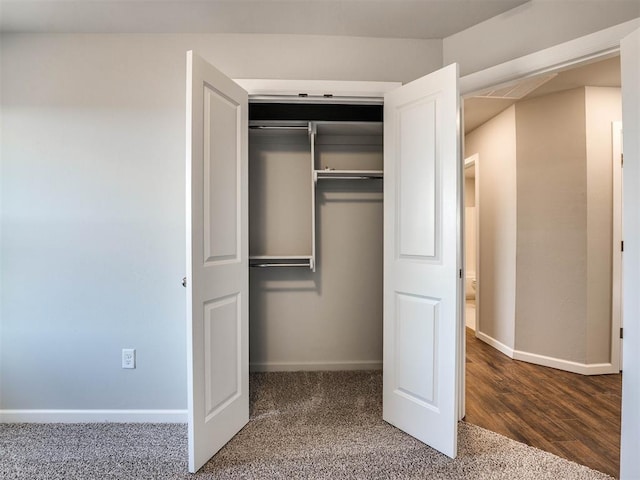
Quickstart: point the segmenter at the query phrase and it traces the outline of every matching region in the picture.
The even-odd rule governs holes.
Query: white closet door
[[[189,472],[196,472],[249,421],[248,367],[248,114],[248,95],[243,89],[192,52],[187,52],[187,121],[186,144],[187,294],[188,414]]]
[[[388,422],[452,458],[456,456],[458,384],[459,281],[459,167],[460,163],[458,74],[457,65],[453,64],[385,95],[384,128],[384,374],[383,418]]]

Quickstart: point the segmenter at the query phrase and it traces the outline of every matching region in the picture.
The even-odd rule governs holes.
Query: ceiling
[[[513,99],[506,99],[477,97],[465,98],[464,105],[464,131],[468,133],[492,118],[516,102],[574,88],[586,86],[603,87],[621,87],[620,60],[619,55],[603,60],[586,64],[559,72],[542,84],[519,100]],[[527,82],[531,79],[526,79],[518,82],[513,82],[513,86],[517,87],[518,83]]]
[[[0,32],[59,33],[237,33],[337,35],[397,38],[441,39],[523,4],[528,0],[203,0],[199,1],[187,0],[0,0]]]

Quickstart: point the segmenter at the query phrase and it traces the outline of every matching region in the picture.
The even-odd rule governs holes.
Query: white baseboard
[[[250,371],[255,372],[296,371],[330,371],[353,370],[382,370],[382,361],[349,361],[347,362],[304,362],[300,363],[278,362],[258,362],[250,363]]]
[[[0,410],[0,423],[126,423],[187,423],[187,410],[68,410],[64,409],[54,410],[19,410]]]
[[[614,367],[611,363],[589,364],[585,364],[532,353],[515,350],[513,358],[514,359],[561,370],[584,375],[595,375],[617,373]]]
[[[476,337],[482,341],[497,349],[497,350],[511,358],[514,358],[514,350],[510,347],[493,338],[477,330],[476,331]]]
[[[532,353],[513,349],[507,346],[495,339],[481,332],[476,331],[476,337],[486,343],[513,359],[547,367],[553,368],[583,375],[594,375],[619,373],[611,363],[585,364]]]

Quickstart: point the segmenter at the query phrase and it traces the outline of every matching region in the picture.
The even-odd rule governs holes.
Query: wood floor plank
[[[621,400],[621,375],[585,376],[513,360],[476,338],[473,330],[467,329],[466,386],[466,421],[603,472],[615,477],[619,475],[620,422]]]

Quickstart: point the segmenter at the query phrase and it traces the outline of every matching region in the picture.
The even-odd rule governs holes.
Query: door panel
[[[204,312],[205,323],[204,328],[204,345],[205,357],[204,370],[206,403],[205,404],[205,421],[209,420],[228,404],[234,401],[240,393],[241,375],[241,356],[242,350],[240,342],[241,338],[241,312],[239,295],[232,296],[211,302],[205,303]]]
[[[399,200],[396,205],[396,215],[400,218],[399,231],[399,255],[406,258],[434,257],[436,252],[436,184],[435,169],[436,165],[435,138],[435,103],[433,98],[428,98],[419,102],[398,108],[397,113],[400,125],[397,164]],[[420,209],[411,208],[412,205],[421,205]],[[414,161],[417,157],[421,161]]]
[[[203,465],[247,423],[249,414],[248,399],[248,177],[247,173],[248,97],[245,91],[195,54],[187,52],[187,137],[186,170],[187,240],[188,408],[189,472],[195,472]]]
[[[437,370],[437,356],[436,333],[438,322],[438,307],[439,301],[428,298],[396,293],[396,309],[396,352],[397,392],[416,402],[435,407],[434,403],[437,380],[434,375]]]
[[[383,415],[385,420],[449,456],[455,458],[457,447],[458,384],[461,281],[458,274],[460,266],[459,215],[460,175],[458,80],[457,65],[452,65],[387,94],[385,98],[385,166],[384,329],[384,382]]]
[[[239,132],[242,110],[235,101],[228,99],[209,85],[204,84],[204,91],[204,173],[204,204],[205,262],[211,262],[237,259],[239,255],[239,247],[238,243],[240,223],[238,221],[238,169],[236,163],[227,160],[235,158],[239,152],[238,147]]]

